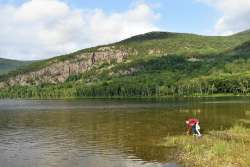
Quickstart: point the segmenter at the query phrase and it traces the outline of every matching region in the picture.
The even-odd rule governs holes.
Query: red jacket
[[[188,119],[186,123],[187,123],[187,124],[190,128],[196,124],[197,123],[199,123],[199,120],[194,118],[190,118],[192,119]]]

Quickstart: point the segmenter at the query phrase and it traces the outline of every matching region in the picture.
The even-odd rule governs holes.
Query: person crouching
[[[187,128],[187,135],[190,135],[191,133],[196,136],[200,137],[202,136],[200,132],[200,127],[199,123],[200,124],[198,119],[192,118],[190,120],[189,118],[186,122]]]

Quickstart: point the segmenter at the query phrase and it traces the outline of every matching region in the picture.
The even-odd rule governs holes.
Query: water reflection
[[[157,167],[168,167],[177,166],[173,163],[168,162],[175,162],[175,148],[168,148],[164,147],[159,144],[167,135],[176,135],[184,133],[184,120],[194,116],[200,119],[204,134],[207,130],[228,128],[240,120],[249,120],[249,116],[250,106],[247,99],[240,98],[230,102],[230,100],[208,100],[166,101],[162,102],[156,101],[87,101],[0,101],[0,165],[8,167],[50,166],[73,167],[83,166],[94,167],[115,167],[119,166],[123,167],[138,167],[142,166]]]

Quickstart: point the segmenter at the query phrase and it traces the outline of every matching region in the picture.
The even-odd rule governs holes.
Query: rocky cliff
[[[109,64],[113,62],[120,63],[124,61],[130,54],[136,54],[128,49],[115,49],[112,47],[101,47],[94,52],[90,52],[82,53],[71,58],[66,60],[60,61],[53,61],[49,63],[49,65],[41,69],[27,73],[22,74],[11,77],[5,81],[0,83],[0,88],[3,88],[9,86],[22,85],[20,86],[34,85],[38,85],[46,83],[52,84],[61,83],[65,82],[69,76],[73,75],[77,75],[85,72],[92,69],[93,67],[98,66],[105,63]]]

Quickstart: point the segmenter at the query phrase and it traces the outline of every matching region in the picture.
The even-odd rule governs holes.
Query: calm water
[[[183,134],[185,129],[184,120],[190,117],[196,117],[200,119],[203,133],[212,129],[224,129],[229,128],[238,122],[245,122],[245,126],[250,126],[243,120],[250,120],[250,102],[248,98],[237,98],[225,98],[181,100],[147,101],[138,100],[134,101],[104,100],[87,100],[65,101],[16,101],[8,100],[0,101],[0,166],[3,167],[143,167],[175,167],[175,149],[163,147],[159,144],[169,135],[176,135]]]

